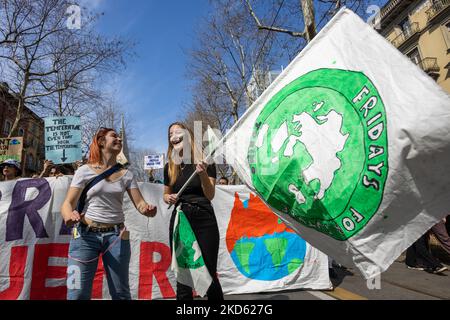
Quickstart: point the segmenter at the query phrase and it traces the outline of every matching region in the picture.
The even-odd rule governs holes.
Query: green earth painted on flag
[[[376,213],[381,202],[388,171],[387,134],[385,109],[379,93],[372,83],[363,73],[334,69],[319,69],[304,75],[292,82],[275,94],[271,100],[263,108],[256,121],[248,154],[248,159],[251,170],[253,185],[261,197],[273,208],[289,215],[302,224],[339,240],[345,240],[355,235]]]
[[[178,224],[176,228],[174,228],[174,247],[176,251],[176,257],[179,268],[190,269],[197,269],[203,267],[205,264],[197,241],[195,235],[189,222],[185,215],[182,211],[179,211],[179,219]]]

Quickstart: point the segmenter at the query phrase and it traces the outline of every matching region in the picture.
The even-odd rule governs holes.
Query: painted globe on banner
[[[280,279],[288,275],[302,267],[304,262],[306,250],[306,242],[285,225],[258,197],[250,194],[250,198],[242,202],[236,194],[235,201],[227,231],[226,238],[227,248],[236,267],[243,275],[251,279],[271,281]]]

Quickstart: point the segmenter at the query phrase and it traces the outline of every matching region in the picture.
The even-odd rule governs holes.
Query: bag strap
[[[119,163],[118,163],[113,166],[107,170],[90,180],[86,185],[81,194],[76,207],[76,211],[80,213],[81,214],[84,208],[87,195],[87,193],[91,188],[104,179],[108,177],[119,170],[124,167]]]

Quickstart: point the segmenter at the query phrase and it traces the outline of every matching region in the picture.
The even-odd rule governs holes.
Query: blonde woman
[[[201,250],[205,264],[213,280],[212,284],[207,292],[208,300],[223,300],[223,294],[221,286],[216,274],[219,245],[219,232],[216,217],[211,202],[215,195],[216,165],[207,165],[203,162],[195,163],[200,160],[199,153],[193,142],[193,135],[183,123],[177,122],[170,125],[168,129],[168,162],[164,169],[164,201],[175,206],[179,205],[189,221]],[[177,282],[177,300],[193,300],[193,288]],[[178,198],[177,193],[196,170],[197,175]],[[172,243],[173,230],[176,213],[176,207],[172,214],[170,224],[170,238]]]

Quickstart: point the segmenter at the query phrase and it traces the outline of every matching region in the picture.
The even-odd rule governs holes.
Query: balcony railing
[[[440,69],[437,63],[437,58],[428,57],[423,59],[418,63],[418,66],[427,73],[429,74],[431,73],[435,73],[439,72]]]
[[[420,31],[419,26],[420,25],[416,22],[415,22],[411,24],[409,28],[405,28],[397,37],[392,40],[391,39],[391,43],[396,47],[398,47],[400,46],[407,40]]]
[[[381,26],[383,30],[386,26],[387,26],[406,9],[409,5],[415,1],[416,0],[389,0],[382,8],[380,12]]]
[[[438,0],[431,4],[430,8],[426,11],[427,16],[428,20],[429,21],[433,19],[436,16],[450,5],[450,0]]]

